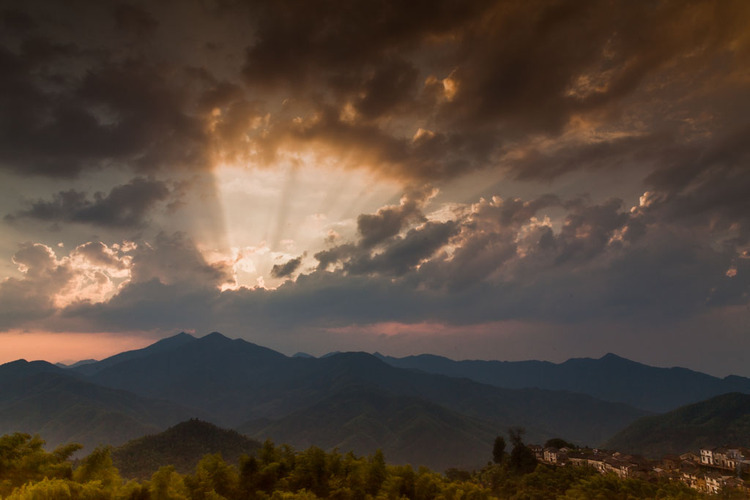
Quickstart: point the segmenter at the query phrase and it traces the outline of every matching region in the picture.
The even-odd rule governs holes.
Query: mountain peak
[[[613,353],[609,352],[600,358],[600,360],[621,361],[631,361],[626,358],[624,358]]]
[[[217,331],[215,331],[208,334],[203,337],[201,337],[201,340],[231,340],[229,338]]]

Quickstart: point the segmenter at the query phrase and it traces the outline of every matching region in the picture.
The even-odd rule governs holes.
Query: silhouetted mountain
[[[731,375],[723,379],[683,368],[658,368],[631,361],[613,354],[608,354],[599,359],[582,358],[572,359],[559,364],[539,361],[506,362],[498,361],[454,361],[443,357],[425,354],[401,358],[378,355],[380,359],[396,367],[455,377],[465,377],[479,382],[507,388],[535,388],[570,391],[590,395],[603,400],[624,403],[653,412],[662,412],[728,392],[750,393],[750,379]]]
[[[262,439],[269,436],[301,446],[350,447],[363,454],[385,447],[394,460],[436,465],[477,465],[486,461],[493,438],[511,426],[525,426],[527,442],[543,442],[552,437],[563,436],[574,443],[596,445],[646,413],[623,404],[602,401],[587,395],[538,389],[506,389],[459,378],[394,367],[367,353],[338,353],[321,358],[289,357],[243,340],[231,340],[216,332],[198,339],[184,333],[146,347],[74,369],[62,369],[46,363],[25,363],[47,379],[37,397],[22,397],[32,382],[8,382],[13,390],[1,396],[16,404],[8,423],[18,424],[27,414],[36,415],[24,429],[47,434],[46,429],[61,427],[50,439],[116,443],[157,430],[195,415],[232,428],[251,421],[242,427]],[[24,371],[23,364],[6,366],[7,376]],[[74,397],[76,391],[86,393],[88,398]]]
[[[273,422],[265,420],[249,422],[238,428],[240,432],[262,439],[270,438],[278,443],[287,443],[301,450],[313,445],[328,449],[350,450],[361,455],[370,454],[381,448],[390,463],[408,463],[428,466],[436,470],[443,470],[452,466],[482,466],[491,456],[491,444],[498,433],[497,428],[488,423],[461,415],[419,398],[392,395],[366,388],[351,387],[330,398]]]
[[[195,337],[183,332],[168,338],[163,339],[142,349],[127,351],[93,363],[88,363],[73,367],[74,371],[86,375],[91,375],[106,368],[123,362],[132,360],[151,355],[157,353],[171,350],[192,342],[196,340]]]
[[[49,363],[41,361],[28,362],[20,360],[0,366],[0,433],[23,432],[42,435],[50,447],[67,442],[77,442],[83,444],[89,451],[98,444],[119,444],[146,433],[157,431],[196,414],[172,402],[151,400],[129,393],[98,386]]]
[[[393,395],[420,398],[437,404],[466,416],[487,421],[503,432],[509,425],[525,425],[529,431],[528,438],[539,441],[545,440],[557,434],[566,436],[580,444],[591,444],[600,442],[645,412],[620,404],[604,402],[589,396],[564,392],[532,389],[512,390],[499,388],[477,383],[470,380],[397,369],[366,353],[343,353],[314,361],[306,376],[285,391],[292,400],[321,401],[351,387],[376,389]]]
[[[277,415],[273,407],[278,385],[296,378],[294,367],[290,365],[292,359],[272,350],[239,339],[233,340],[215,332],[204,337],[150,352],[151,347],[129,353],[128,359],[97,369],[90,379],[101,385],[130,391],[148,397],[170,400],[191,407],[202,408],[211,414],[217,423],[233,427],[254,415]]]
[[[502,389],[471,381],[395,368],[366,353],[340,353],[321,358],[292,358],[242,340],[231,340],[218,334],[213,334],[173,349],[136,357],[98,371],[90,379],[104,385],[124,389],[146,396],[167,399],[210,412],[216,421],[231,426],[263,418],[276,421],[335,397],[352,388],[372,390],[395,397],[417,398],[469,418],[485,422],[502,432],[510,425],[527,426],[529,439],[544,440],[561,434],[580,444],[597,444],[645,413],[625,405],[603,402],[589,396],[555,391]],[[308,432],[314,438],[317,429],[311,427]]]
[[[618,433],[605,444],[606,448],[658,458],[666,454],[680,454],[690,451],[697,452],[700,447],[711,447],[727,445],[750,447],[750,395],[738,393],[731,393],[712,398],[708,400],[682,407],[662,415],[647,417],[638,420]]]
[[[162,466],[166,464],[173,465],[178,472],[185,474],[193,471],[202,457],[210,453],[220,453],[227,462],[237,464],[243,454],[251,455],[260,447],[260,443],[240,434],[233,430],[222,429],[210,423],[196,419],[192,419],[176,425],[160,433],[146,436],[133,440],[114,450],[112,455],[114,464],[125,478],[147,479]]]

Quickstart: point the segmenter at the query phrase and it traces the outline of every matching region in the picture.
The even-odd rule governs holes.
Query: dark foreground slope
[[[446,358],[427,354],[402,358],[377,355],[384,361],[396,367],[455,377],[465,377],[483,383],[506,388],[538,388],[552,390],[561,390],[587,394],[603,400],[623,403],[652,412],[664,412],[718,395],[733,392],[750,393],[750,378],[731,376],[722,379],[683,368],[657,368],[632,361],[609,353],[599,359],[582,358],[572,359],[559,364],[540,361],[505,362],[501,361],[456,361]]]
[[[646,417],[638,420],[611,438],[604,446],[629,453],[635,453],[657,458],[667,454],[679,454],[690,451],[696,452],[700,447],[712,447],[724,445],[750,447],[750,394],[731,393],[712,398],[706,401],[686,406],[661,415]]]
[[[128,442],[113,451],[113,462],[123,476],[127,478],[147,479],[162,466],[166,464],[174,466],[176,471],[185,474],[193,471],[203,455],[218,453],[229,463],[237,464],[241,455],[253,455],[261,444],[232,430],[222,429],[210,423],[196,419],[192,419],[176,425],[160,433],[146,436]]]
[[[21,360],[0,366],[0,434],[15,432],[37,433],[44,436],[50,446],[71,442],[82,443],[89,452],[96,445],[104,443],[116,445],[145,434],[159,430],[196,415],[194,411],[168,401],[151,400],[134,394],[95,385],[71,374],[60,368],[42,361],[28,362]]]

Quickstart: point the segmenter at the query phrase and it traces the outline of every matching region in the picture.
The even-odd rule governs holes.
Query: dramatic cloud
[[[57,193],[52,201],[40,200],[32,203],[29,209],[6,216],[6,220],[12,222],[18,219],[27,218],[55,222],[78,222],[111,227],[136,227],[145,223],[150,210],[159,202],[166,200],[170,195],[170,190],[163,182],[141,178],[135,178],[128,184],[113,188],[109,194],[95,193],[92,200],[88,199],[86,193],[73,190]]]
[[[271,275],[276,278],[285,278],[290,276],[299,268],[302,263],[302,257],[296,257],[298,258],[291,259],[283,264],[275,264],[271,270]]]
[[[744,0],[643,2],[474,0],[322,2],[109,1],[71,6],[42,0],[12,0],[0,10],[0,207],[5,219],[0,245],[0,328],[166,333],[178,328],[225,331],[281,346],[329,341],[352,347],[376,345],[381,334],[405,353],[431,334],[478,356],[512,347],[519,353],[541,349],[573,356],[583,349],[641,351],[644,359],[674,359],[685,331],[685,359],[700,360],[700,353],[748,352],[747,308],[750,303],[750,79],[750,4]],[[718,347],[704,333],[714,323],[722,329]],[[700,366],[720,366],[718,355]]]

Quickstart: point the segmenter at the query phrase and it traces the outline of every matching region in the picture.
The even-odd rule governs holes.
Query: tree
[[[85,483],[99,481],[104,488],[114,491],[123,483],[118,470],[113,464],[111,456],[111,447],[104,447],[97,447],[91,454],[87,456],[73,473],[73,478],[76,482]]]
[[[367,469],[366,484],[366,492],[371,495],[375,496],[380,489],[387,476],[387,472],[385,459],[382,450],[378,449],[370,459]]]
[[[519,474],[526,474],[534,471],[538,462],[534,454],[523,442],[523,434],[525,434],[525,429],[518,427],[513,427],[508,430],[508,434],[513,445],[510,455],[509,463],[511,470]]]
[[[226,498],[233,498],[238,490],[239,484],[239,477],[235,468],[224,461],[220,454],[206,454],[197,465],[194,474],[190,475],[185,478],[185,484],[193,498],[197,500],[211,499],[217,495]]]
[[[150,496],[152,500],[182,500],[188,498],[188,492],[181,475],[176,472],[174,466],[161,466],[152,476],[149,486]]]
[[[506,442],[502,436],[497,436],[494,441],[493,449],[492,454],[494,463],[499,464],[503,461],[505,454]]]
[[[0,498],[8,495],[14,488],[32,481],[39,481],[45,478],[52,479],[70,479],[72,475],[72,468],[69,457],[82,446],[77,444],[62,445],[50,453],[43,449],[45,442],[40,437],[22,433],[15,433],[0,437]],[[44,485],[51,487],[57,486]]]

